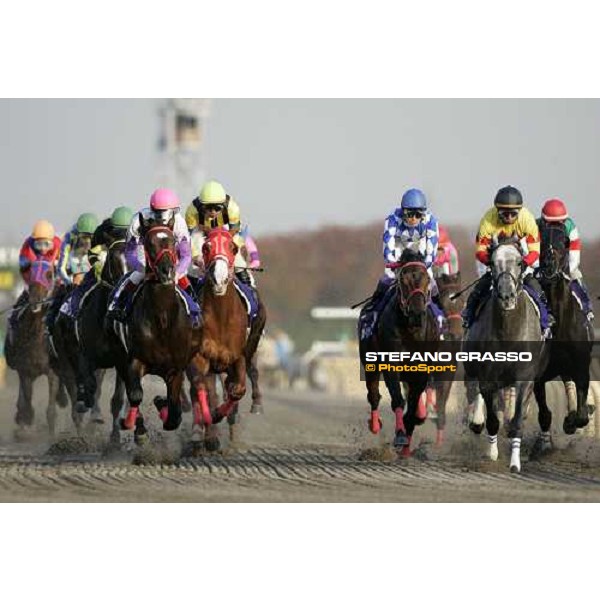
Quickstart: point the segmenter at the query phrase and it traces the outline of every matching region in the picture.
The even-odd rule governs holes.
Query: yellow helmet
[[[51,240],[55,237],[55,232],[54,228],[52,224],[45,220],[41,220],[36,222],[33,228],[32,235],[31,237],[35,240],[40,239],[47,239]]]
[[[218,181],[208,181],[203,187],[199,195],[200,201],[203,204],[222,204],[226,202],[226,193],[224,188]]]

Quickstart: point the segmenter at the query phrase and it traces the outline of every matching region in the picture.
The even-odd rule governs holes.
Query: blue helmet
[[[427,202],[426,198],[424,194],[421,190],[415,189],[410,189],[403,195],[401,203],[401,209],[410,209],[427,210]]]

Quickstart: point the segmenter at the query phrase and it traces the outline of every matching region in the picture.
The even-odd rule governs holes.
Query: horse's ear
[[[174,230],[175,220],[175,215],[173,215],[167,224],[167,227],[173,231]]]

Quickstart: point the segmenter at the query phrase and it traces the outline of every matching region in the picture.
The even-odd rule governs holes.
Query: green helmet
[[[92,213],[84,213],[79,216],[77,221],[76,228],[78,233],[83,234],[93,234],[98,226],[99,222],[97,216]]]
[[[133,216],[133,210],[128,207],[122,206],[114,210],[111,216],[111,223],[113,227],[120,228],[128,228],[132,220]]]

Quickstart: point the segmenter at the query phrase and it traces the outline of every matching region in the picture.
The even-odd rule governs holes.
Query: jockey
[[[437,278],[443,275],[452,275],[456,274],[460,271],[459,266],[459,259],[457,250],[451,241],[447,229],[441,225],[439,227],[439,236],[437,254],[434,262],[433,271]]]
[[[127,263],[132,272],[122,279],[114,294],[108,308],[107,316],[109,320],[124,321],[127,315],[127,308],[128,300],[144,279],[146,266],[143,251],[144,240],[141,236],[142,219],[146,221],[153,221],[164,226],[171,226],[174,235],[178,260],[176,272],[179,287],[190,294],[192,290],[187,277],[187,272],[191,262],[191,249],[190,238],[186,223],[180,212],[180,201],[174,192],[168,189],[157,189],[152,195],[150,201],[150,207],[144,209],[133,216],[127,235],[126,255]]]
[[[107,251],[114,242],[125,239],[134,214],[132,209],[126,206],[122,206],[115,209],[109,218],[105,219],[95,230],[91,241],[91,247],[88,253],[89,260],[96,280],[100,279],[101,273],[106,257]]]
[[[122,206],[114,210],[111,216],[103,221],[94,231],[91,242],[91,247],[88,253],[88,257],[91,268],[85,275],[81,284],[77,286],[66,303],[61,308],[61,312],[75,319],[79,311],[81,301],[84,296],[95,284],[101,280],[101,275],[109,248],[114,242],[126,239],[128,229],[133,217],[133,212],[130,208]]]
[[[63,238],[58,261],[58,274],[64,287],[55,294],[53,301],[45,317],[46,333],[51,336],[56,318],[70,286],[79,285],[91,267],[88,256],[88,252],[91,246],[91,238],[98,225],[98,218],[93,213],[84,213],[79,216],[76,223]]]
[[[26,287],[17,300],[14,306],[9,319],[9,333],[13,329],[15,324],[19,317],[20,309],[26,305],[29,298],[28,287],[30,279],[31,264],[38,260],[45,260],[55,265],[59,257],[61,241],[59,237],[55,235],[55,231],[53,225],[47,221],[41,220],[35,223],[31,235],[26,239],[21,248],[19,256],[19,266],[20,272]]]
[[[60,276],[63,282],[68,285],[74,283],[74,279],[81,275],[85,275],[90,268],[89,260],[87,254],[91,246],[91,239],[93,234],[98,226],[98,218],[93,213],[83,213],[78,219],[76,223],[64,237],[61,247],[58,267]]]
[[[521,246],[526,248],[523,259],[526,266],[523,276],[523,283],[539,308],[544,336],[549,335],[549,328],[553,323],[552,316],[549,312],[545,295],[538,281],[533,277],[534,267],[539,258],[540,248],[539,230],[533,214],[523,206],[523,199],[519,190],[509,185],[499,190],[495,198],[494,207],[488,210],[481,220],[476,240],[476,259],[486,267],[490,267],[490,252],[494,239],[509,238],[515,236],[519,239]],[[466,329],[472,325],[477,307],[489,292],[492,284],[492,274],[488,268],[469,295],[463,315],[463,325]]]
[[[185,218],[189,230],[197,233],[194,245],[196,249],[200,251],[200,256],[193,255],[196,262],[201,261],[201,250],[207,233],[216,228],[222,228],[227,230],[231,233],[234,242],[240,251],[236,255],[235,261],[236,275],[240,281],[255,289],[255,282],[246,269],[246,262],[242,256],[241,251],[244,245],[244,239],[241,233],[241,221],[239,205],[226,192],[223,186],[218,181],[209,181],[202,188],[199,195],[187,209]]]
[[[582,244],[576,224],[570,216],[564,203],[559,199],[554,198],[547,201],[543,206],[541,217],[538,221],[538,226],[541,230],[547,223],[560,223],[564,228],[568,242],[569,258],[569,275],[576,294],[581,300],[583,305],[583,309],[589,321],[593,321],[594,317],[590,299],[586,287],[583,282],[583,276],[580,270],[580,261]]]
[[[388,216],[385,222],[383,237],[383,255],[386,263],[398,262],[404,250],[408,248],[422,255],[431,281],[432,299],[438,298],[432,267],[437,254],[439,233],[437,220],[427,207],[427,201],[423,192],[417,189],[410,189],[402,197],[401,206]],[[380,280],[373,296],[363,310],[363,315],[373,311],[372,328],[375,324],[377,317],[377,311],[381,309],[379,305],[388,290],[395,281],[394,271],[386,267],[384,275]]]

